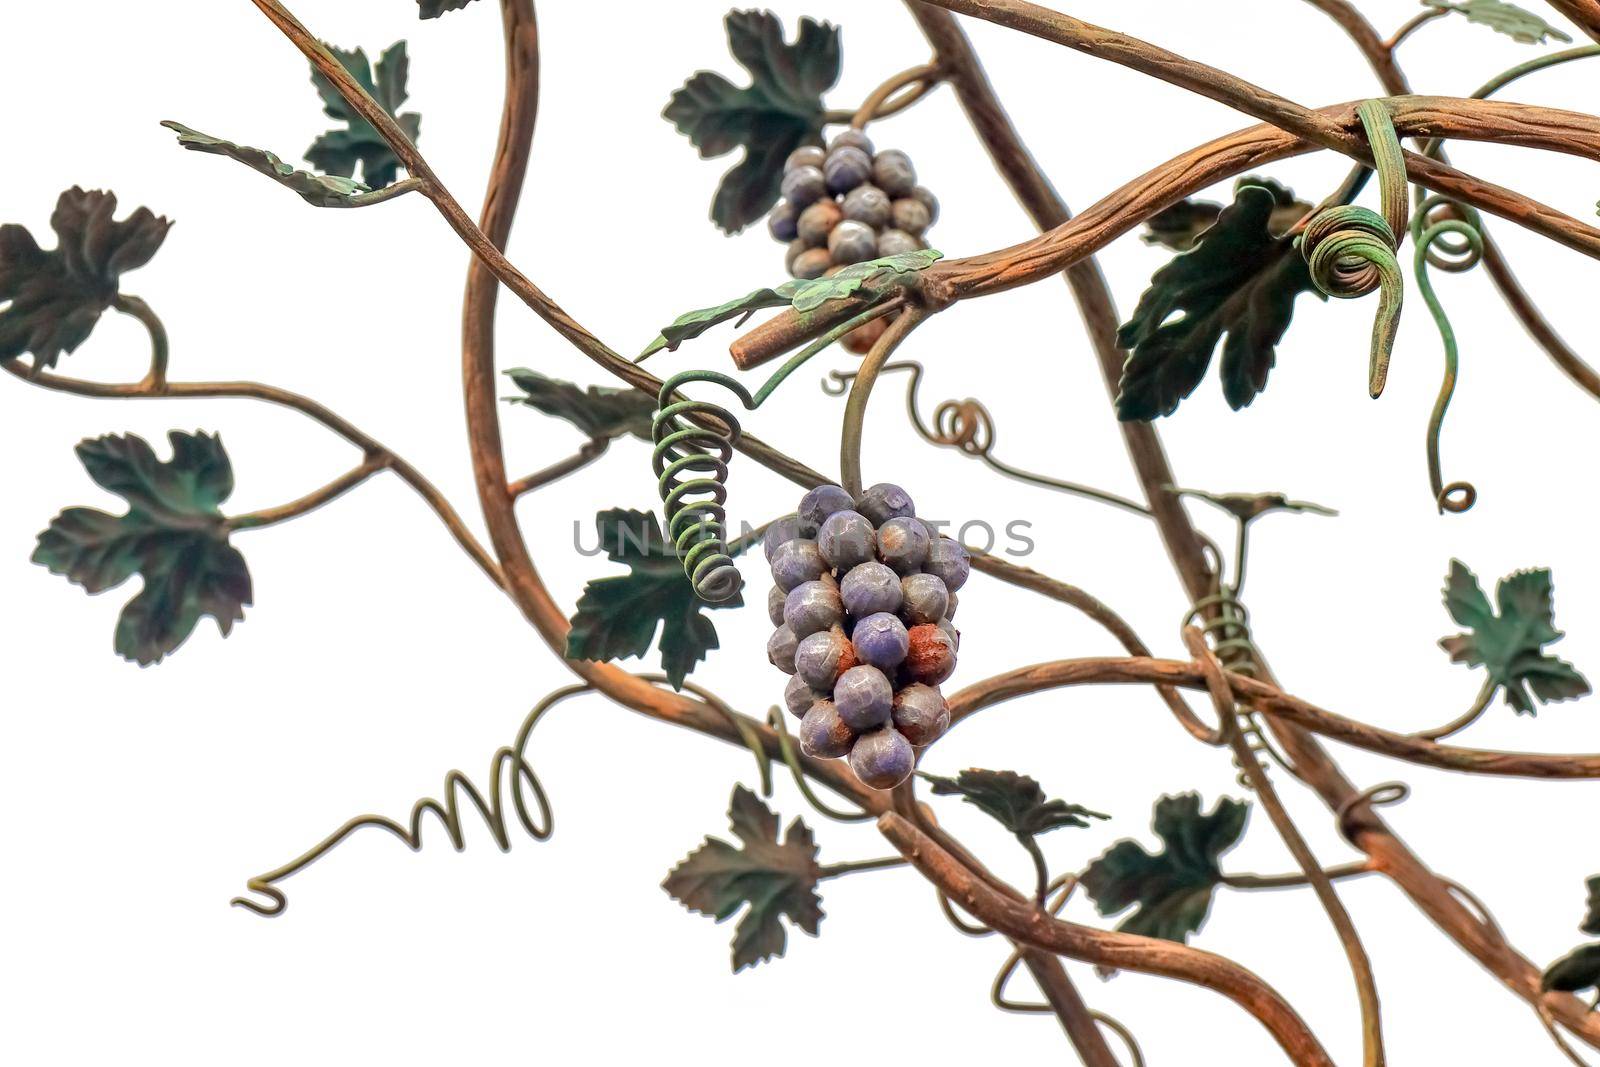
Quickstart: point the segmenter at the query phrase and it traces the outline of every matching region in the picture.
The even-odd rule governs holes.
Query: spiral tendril
[[[1225,670],[1250,677],[1258,676],[1257,652],[1251,635],[1248,610],[1238,598],[1234,587],[1218,582],[1214,593],[1196,601],[1184,616],[1180,631],[1196,625],[1209,644],[1218,661]],[[1292,775],[1296,773],[1288,759],[1273,744],[1255,710],[1235,703],[1234,712],[1240,735],[1251,750],[1259,757],[1263,755]],[[1241,787],[1252,788],[1252,783],[1244,767],[1235,757],[1236,781]]]
[[[1481,261],[1484,245],[1477,211],[1444,197],[1432,196],[1420,201],[1411,229],[1415,249],[1413,267],[1416,283],[1439,330],[1444,350],[1445,365],[1440,387],[1427,427],[1427,459],[1430,487],[1439,512],[1463,513],[1476,503],[1477,489],[1468,481],[1443,482],[1440,445],[1443,422],[1454,392],[1459,370],[1459,355],[1455,332],[1433,286],[1428,267],[1455,274],[1471,269]]]
[[[1404,158],[1389,113],[1381,100],[1366,100],[1356,109],[1373,153],[1379,179],[1382,214],[1355,205],[1336,204],[1320,209],[1308,222],[1298,240],[1314,284],[1326,295],[1339,298],[1357,298],[1381,289],[1379,307],[1375,317],[1369,363],[1369,394],[1375,398],[1383,393],[1403,302],[1403,278],[1397,259],[1398,239],[1409,230]]]

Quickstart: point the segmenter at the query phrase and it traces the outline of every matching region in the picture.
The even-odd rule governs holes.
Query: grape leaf
[[[172,222],[141,207],[121,221],[114,220],[117,202],[113,193],[72,188],[60,194],[50,223],[58,238],[56,250],[43,251],[23,225],[0,225],[0,363],[31,352],[35,367],[52,367],[63,353],[72,354],[90,335],[100,316],[117,299],[121,274],[147,264],[163,243]]]
[[[1547,967],[1541,977],[1541,988],[1546,991],[1576,992],[1589,988],[1600,988],[1600,943],[1591,943],[1576,948]]]
[[[1189,793],[1163,797],[1155,803],[1152,827],[1165,846],[1161,852],[1153,855],[1132,839],[1119,841],[1087,867],[1081,879],[1101,915],[1110,916],[1138,904],[1137,910],[1117,926],[1120,931],[1184,942],[1205,923],[1214,890],[1222,878],[1218,858],[1240,840],[1248,814],[1248,805],[1228,798],[1220,799],[1210,813],[1202,813],[1199,794]]]
[[[1307,513],[1325,516],[1337,516],[1336,510],[1309,501],[1293,500],[1278,492],[1254,493],[1233,493],[1215,494],[1200,490],[1170,487],[1170,491],[1178,495],[1201,499],[1227,512],[1242,522],[1249,522],[1273,511],[1286,511],[1292,513]]]
[[[143,589],[124,607],[115,629],[114,650],[143,667],[158,662],[188,639],[202,615],[212,615],[225,637],[252,599],[251,579],[242,555],[228,543],[228,530],[219,507],[234,489],[231,465],[218,436],[172,431],[172,460],[160,461],[148,443],[135,435],[111,435],[81,442],[76,451],[91,478],[103,488],[124,498],[129,508],[121,517],[83,506],[64,509],[39,536],[33,560],[94,594],[116,587],[137,573],[143,580]]]
[[[772,288],[761,288],[718,306],[688,312],[668,324],[634,361],[639,362],[663,349],[673,351],[684,341],[697,337],[713,326],[737,318],[740,324],[757,310],[788,305],[801,312],[812,311],[831,299],[860,299],[862,311],[890,293],[898,276],[923,270],[941,258],[943,253],[932,249],[919,249],[850,265],[826,277],[807,280],[792,279]]]
[[[1445,0],[1424,0],[1426,5],[1437,9],[1461,13],[1471,22],[1483,25],[1525,44],[1541,44],[1550,39],[1571,43],[1571,37],[1532,12],[1501,0],[1466,0],[1458,3]]]
[[[505,372],[525,395],[509,399],[571,423],[591,438],[609,439],[626,434],[648,441],[652,438],[652,418],[656,401],[650,396],[635,389],[590,386],[585,389],[566,381],[552,378],[527,368],[517,368]]]
[[[364,183],[377,190],[394,182],[401,163],[376,129],[350,107],[331,82],[313,67],[312,81],[324,103],[325,115],[345,123],[347,128],[328,131],[318,137],[306,152],[304,157],[322,172],[341,177],[353,177],[359,163]],[[374,69],[363,49],[350,51],[324,44],[359,84],[394,118],[409,139],[418,140],[421,116],[416,112],[398,113],[407,98],[409,63],[405,41],[401,40],[382,53]]]
[[[734,972],[785,953],[786,936],[781,917],[816,937],[823,914],[816,886],[821,873],[816,861],[817,849],[810,830],[799,817],[789,824],[781,844],[778,838],[778,818],[755,794],[741,785],[734,787],[729,812],[731,828],[744,847],[738,847],[711,836],[670,871],[661,887],[690,910],[711,916],[720,923],[748,905],[732,940],[732,964]]]
[[[1213,201],[1188,198],[1172,205],[1146,220],[1146,231],[1141,237],[1146,243],[1160,245],[1176,252],[1186,252],[1193,248],[1200,235],[1215,223],[1224,206]],[[1271,178],[1252,175],[1236,179],[1234,191],[1246,185],[1259,185],[1274,193],[1275,205],[1267,227],[1274,235],[1285,233],[1302,217],[1313,209],[1313,205],[1296,198],[1291,190]]]
[[[653,513],[611,508],[595,515],[600,544],[611,561],[628,565],[630,574],[590,580],[579,598],[564,652],[568,659],[599,661],[645,656],[660,624],[659,650],[662,668],[674,688],[680,688],[693,667],[720,644],[714,626],[701,609],[742,606],[742,595],[713,604],[697,598],[674,546],[667,541]]]
[[[1587,895],[1586,914],[1580,928],[1583,932],[1592,935],[1600,936],[1600,875],[1592,876],[1586,880]]]
[[[1486,667],[1491,683],[1503,689],[1504,702],[1520,713],[1535,714],[1534,700],[1544,704],[1580,697],[1591,692],[1589,683],[1571,664],[1543,652],[1543,646],[1561,638],[1564,634],[1554,628],[1551,571],[1542,568],[1516,572],[1500,580],[1497,587],[1498,615],[1493,611],[1474,573],[1458,560],[1452,560],[1443,598],[1452,619],[1472,632],[1444,638],[1438,642],[1454,662]]]
[[[822,95],[838,81],[841,64],[839,30],[830,24],[802,17],[794,44],[786,42],[780,20],[769,11],[729,11],[725,21],[731,54],[750,75],[750,85],[742,89],[715,72],[698,71],[673,93],[662,115],[699,150],[701,158],[713,158],[743,147],[743,159],[723,176],[712,202],[711,218],[719,228],[732,235],[764,215],[778,199],[784,161],[792,150],[806,143],[820,143],[824,116]]]
[[[462,9],[473,0],[417,0],[420,19],[434,19],[445,13]]]
[[[168,120],[160,124],[177,133],[181,147],[199,152],[224,156],[233,159],[270,178],[296,193],[315,207],[352,207],[355,196],[370,191],[366,185],[347,177],[320,174],[294,168],[271,151],[240,145],[199,132],[174,121]]]
[[[1221,375],[1225,399],[1236,410],[1248,405],[1264,387],[1276,357],[1275,347],[1289,327],[1296,297],[1304,291],[1319,294],[1291,237],[1275,235],[1270,223],[1280,208],[1278,192],[1261,184],[1244,184],[1236,191],[1233,203],[1223,209],[1213,225],[1198,236],[1194,247],[1156,271],[1129,320],[1119,328],[1117,341],[1129,354],[1122,373],[1117,400],[1118,415],[1123,421],[1148,420],[1171,414],[1198,385],[1224,332]]]
[[[985,812],[1020,839],[1031,838],[1039,834],[1066,827],[1086,828],[1090,825],[1087,818],[1108,819],[1107,815],[1058,799],[1048,799],[1037,781],[1028,776],[1009,771],[997,771],[974,768],[960,771],[954,779],[918,772],[920,776],[931,783],[934,795],[957,795]]]

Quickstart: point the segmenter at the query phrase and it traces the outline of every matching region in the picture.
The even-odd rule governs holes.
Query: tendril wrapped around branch
[[[1320,209],[1310,218],[1299,240],[1314,284],[1328,297],[1357,298],[1380,289],[1380,307],[1375,317],[1369,366],[1369,394],[1375,398],[1383,393],[1403,302],[1403,279],[1396,255],[1400,238],[1408,231],[1408,214],[1404,158],[1390,117],[1382,101],[1366,100],[1356,110],[1371,145],[1380,182],[1382,215],[1357,205],[1337,204]]]

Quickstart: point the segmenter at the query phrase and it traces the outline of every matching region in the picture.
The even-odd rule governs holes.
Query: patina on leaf
[[[1533,12],[1501,0],[1464,0],[1458,3],[1445,0],[1424,0],[1425,5],[1438,9],[1461,13],[1471,22],[1483,25],[1525,44],[1541,44],[1553,40],[1570,43],[1572,38]]]
[[[444,13],[459,10],[467,6],[473,0],[417,0],[419,11],[419,19],[432,19],[440,17]]]
[[[1273,232],[1272,224],[1286,190],[1257,183],[1240,185],[1233,201],[1196,240],[1193,249],[1178,255],[1155,273],[1128,322],[1118,330],[1118,345],[1129,352],[1119,385],[1116,408],[1122,421],[1149,420],[1171,414],[1202,380],[1218,342],[1222,342],[1221,375],[1225,399],[1236,410],[1250,404],[1261,391],[1276,360],[1276,347],[1291,323],[1295,298],[1302,292],[1318,293],[1291,237]]]
[[[1216,222],[1224,206],[1214,201],[1187,198],[1172,205],[1147,219],[1142,240],[1147,243],[1160,245],[1176,252],[1186,252],[1193,248],[1200,235]],[[1296,198],[1291,190],[1271,178],[1252,175],[1236,179],[1234,191],[1246,185],[1256,185],[1266,188],[1274,194],[1275,206],[1267,224],[1274,235],[1284,234],[1302,217],[1313,209],[1314,205]]]
[[[841,65],[839,30],[830,24],[802,17],[795,43],[787,43],[780,20],[771,11],[729,11],[725,21],[731,54],[749,74],[750,86],[741,88],[715,72],[699,71],[672,95],[662,115],[697,148],[702,158],[714,158],[743,147],[743,159],[722,177],[712,203],[711,218],[724,232],[735,233],[762,217],[778,199],[784,161],[792,150],[806,143],[820,143],[824,116],[822,95],[838,81]]]
[[[394,182],[401,163],[377,130],[348,105],[335,86],[312,66],[312,81],[323,101],[325,114],[347,126],[321,134],[305,152],[306,160],[325,173],[342,177],[354,177],[358,163],[365,183],[376,190]],[[401,40],[382,53],[374,69],[363,49],[347,50],[323,43],[357,82],[393,117],[408,138],[415,142],[419,136],[421,115],[399,110],[406,100],[409,63],[405,41]]]
[[[741,324],[758,310],[788,305],[800,312],[810,312],[832,299],[858,299],[863,310],[890,294],[901,276],[919,272],[941,259],[943,253],[932,249],[920,249],[854,264],[823,278],[789,280],[775,287],[757,289],[723,304],[685,313],[666,326],[634,362],[639,362],[661,350],[673,351],[683,342],[697,337],[715,325],[735,318]]]
[[[1590,693],[1590,684],[1571,664],[1543,652],[1543,647],[1564,636],[1553,625],[1553,586],[1550,570],[1542,568],[1516,572],[1500,580],[1497,587],[1498,616],[1491,606],[1474,573],[1458,560],[1452,560],[1443,598],[1452,619],[1472,632],[1444,638],[1438,642],[1454,662],[1486,667],[1491,683],[1502,689],[1505,702],[1519,713],[1535,714],[1535,703],[1560,702]]]
[[[790,823],[780,843],[777,816],[752,792],[741,785],[734,788],[729,811],[730,826],[743,847],[710,836],[669,872],[661,887],[689,910],[712,916],[720,923],[746,907],[732,942],[732,965],[734,972],[784,954],[787,940],[782,917],[815,937],[823,914],[816,886],[821,873],[816,860],[818,851],[809,828],[798,817]]]
[[[742,606],[742,596],[711,604],[696,596],[673,544],[666,539],[653,513],[611,508],[595,515],[600,544],[611,561],[628,565],[630,574],[590,580],[579,598],[564,652],[568,659],[599,661],[645,656],[659,627],[660,664],[674,688],[681,688],[685,678],[709,651],[720,647],[715,627],[702,610]]]
[[[505,372],[524,395],[507,399],[536,409],[548,415],[566,420],[591,438],[609,439],[628,434],[643,440],[650,440],[655,400],[650,396],[635,389],[592,386],[585,388],[563,380],[552,378],[527,368],[516,368]]]
[[[1087,828],[1089,818],[1107,820],[1107,815],[1058,799],[1049,799],[1036,779],[1011,771],[999,771],[973,768],[960,771],[954,779],[920,772],[919,776],[930,782],[933,794],[959,796],[992,817],[1021,840],[1064,827]]]
[[[1086,869],[1081,880],[1101,915],[1111,916],[1137,904],[1137,909],[1117,926],[1120,931],[1182,942],[1204,924],[1215,888],[1222,879],[1218,858],[1240,839],[1248,816],[1248,805],[1225,797],[1219,800],[1210,813],[1202,812],[1199,794],[1189,793],[1163,797],[1155,803],[1152,827],[1163,843],[1162,851],[1153,855],[1132,839],[1117,842]]]
[[[174,121],[168,120],[160,124],[178,134],[180,146],[194,151],[224,156],[239,162],[285,186],[314,206],[339,208],[356,206],[353,198],[370,191],[366,185],[351,178],[334,175],[324,175],[295,168],[270,151],[234,143],[199,132]]]
[[[160,248],[172,223],[142,207],[120,221],[114,219],[117,201],[113,193],[72,188],[61,194],[50,220],[57,237],[57,248],[43,251],[24,225],[0,225],[0,363],[30,353],[35,367],[52,367],[62,354],[72,354],[90,335],[101,315],[118,297],[121,275],[146,264]]]
[[[75,507],[63,510],[39,536],[33,560],[95,594],[117,586],[138,573],[144,588],[124,607],[116,626],[114,646],[118,654],[143,666],[155,663],[185,642],[202,616],[211,615],[225,637],[252,599],[251,579],[242,555],[228,543],[228,530],[219,507],[233,491],[232,467],[217,435],[171,432],[172,460],[160,461],[148,443],[135,435],[111,435],[82,442],[76,451],[91,478],[101,487],[126,499],[128,512],[120,517],[93,508]]]

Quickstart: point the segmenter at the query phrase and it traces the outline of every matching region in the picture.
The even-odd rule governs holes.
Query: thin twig
[[[369,456],[364,462],[320,488],[294,501],[276,507],[229,517],[223,524],[226,529],[234,531],[264,528],[305,514],[333,500],[361,484],[373,475],[391,466],[391,456]]]

